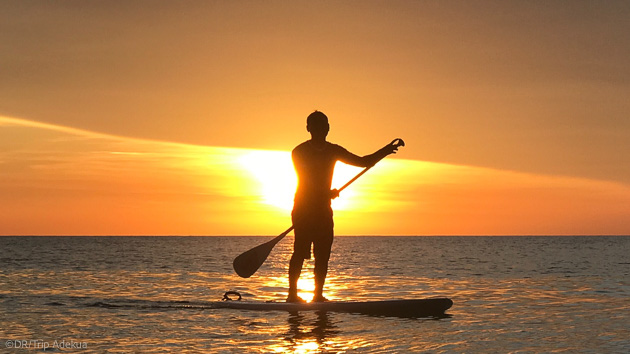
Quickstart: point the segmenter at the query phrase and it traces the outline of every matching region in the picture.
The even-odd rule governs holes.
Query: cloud
[[[0,229],[3,234],[146,235],[273,235],[291,226],[289,213],[294,185],[289,152],[199,146],[119,137],[66,127],[0,116]],[[415,235],[584,234],[630,234],[630,187],[614,182],[523,173],[484,168],[391,158],[387,158],[346,189],[335,206],[337,234]],[[360,169],[339,166],[334,183],[337,188],[355,175]]]

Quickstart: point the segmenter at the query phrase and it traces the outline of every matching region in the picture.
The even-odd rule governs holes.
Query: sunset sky
[[[146,1],[25,1],[0,1],[0,235],[275,235],[287,228],[295,182],[289,151],[307,138],[305,117],[316,108],[330,116],[330,140],[360,155],[371,153],[396,137],[404,138],[407,146],[386,159],[346,190],[334,204],[337,235],[417,235],[630,234],[630,7],[629,1]],[[340,165],[334,184],[338,187],[361,170]]]

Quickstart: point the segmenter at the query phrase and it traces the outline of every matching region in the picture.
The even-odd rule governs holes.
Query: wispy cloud
[[[0,233],[5,234],[151,234],[206,235],[241,234],[270,235],[278,233],[290,225],[290,210],[295,180],[288,152],[199,146],[126,138],[18,119],[1,117],[0,125]],[[474,167],[387,158],[342,193],[335,207],[337,234],[630,234],[630,188],[626,185],[612,182],[521,173]],[[338,187],[361,169],[339,166],[334,184]]]

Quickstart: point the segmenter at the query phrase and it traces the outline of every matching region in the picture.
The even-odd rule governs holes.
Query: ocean
[[[459,353],[532,353],[545,352],[630,353],[630,237],[582,236],[530,237],[371,237],[336,237],[325,294],[330,300],[369,300],[448,297],[455,303],[443,318],[412,318],[378,317],[357,314],[304,312],[300,313],[249,311],[211,308],[209,301],[220,300],[226,290],[239,291],[246,300],[283,300],[286,296],[287,270],[292,244],[292,236],[279,243],[260,270],[249,279],[238,278],[231,267],[234,256],[272,237],[0,237],[0,353],[44,352],[121,353],[201,353],[335,353],[352,352],[379,353],[438,352]],[[312,296],[312,263],[308,261],[300,283],[306,297]]]

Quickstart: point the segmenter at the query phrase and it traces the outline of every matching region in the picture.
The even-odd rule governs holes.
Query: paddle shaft
[[[351,179],[348,182],[338,189],[338,194],[342,191],[355,181],[364,174],[375,165],[374,163],[374,165],[366,167],[359,173]],[[290,232],[294,229],[293,225],[277,237],[277,241],[275,243],[279,241]]]
[[[365,168],[340,188],[338,190],[339,194],[342,191],[355,181],[372,167],[375,165],[373,165]],[[274,244],[278,242],[294,229],[293,225],[273,240],[274,242],[275,240]]]
[[[248,278],[256,272],[266,259],[275,245],[294,229],[293,224],[292,226],[275,238],[265,243],[255,247],[241,254],[234,259],[233,264],[233,268],[238,275],[244,278]],[[359,173],[340,188],[337,191],[337,195],[373,167],[381,159],[380,159],[372,165],[365,168]],[[396,139],[391,143],[396,149],[400,146],[404,146],[404,141],[401,139]]]
[[[248,278],[256,272],[264,262],[274,247],[279,242],[294,229],[293,224],[292,226],[273,239],[251,249],[241,254],[234,259],[233,264],[233,268],[238,275],[244,278]],[[371,168],[373,166],[368,166],[338,190],[339,193]]]
[[[355,181],[361,176],[366,173],[369,169],[371,169],[374,165],[373,165],[365,168],[359,173],[345,184],[340,188],[339,187],[338,192],[340,192],[342,191]]]

